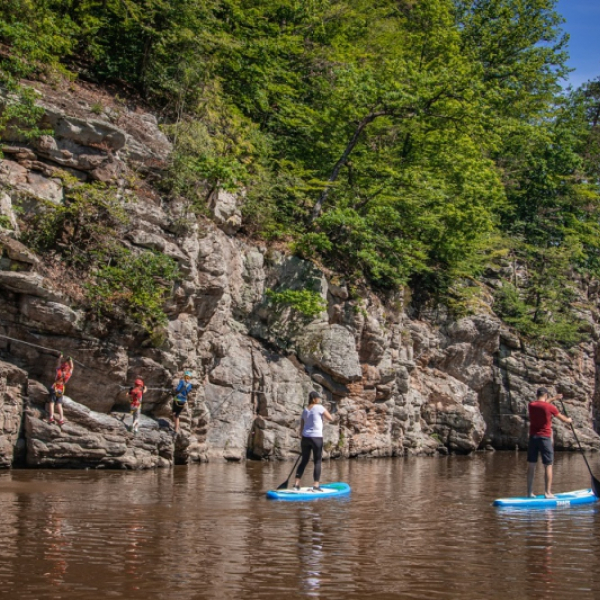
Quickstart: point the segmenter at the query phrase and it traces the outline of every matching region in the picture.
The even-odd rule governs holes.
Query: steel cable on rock
[[[2,334],[0,334],[0,338],[6,339],[12,342],[16,342],[36,348],[40,349],[52,354],[57,354],[58,356],[62,356],[63,352],[59,350],[52,349],[41,346],[42,345],[35,344],[21,340]],[[74,363],[84,368],[90,369],[92,368],[76,360],[71,358]]]

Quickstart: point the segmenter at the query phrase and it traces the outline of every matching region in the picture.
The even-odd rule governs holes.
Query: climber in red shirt
[[[548,399],[549,391],[542,387],[537,390],[535,401],[530,402],[528,407],[530,423],[529,441],[528,450],[527,493],[528,497],[535,497],[533,490],[533,485],[538,454],[542,454],[542,460],[545,470],[545,498],[554,498],[551,489],[553,472],[552,468],[554,455],[552,435],[552,420],[553,416],[566,423],[572,423],[571,419],[563,415],[559,411],[551,402],[563,398],[561,394]]]
[[[132,416],[132,423],[130,429],[134,434],[137,434],[140,419],[143,394],[147,391],[147,389],[142,379],[138,377],[134,380],[134,385],[128,393],[131,399],[130,402],[130,409]]]
[[[72,376],[74,365],[72,358],[68,356],[65,360],[61,354],[58,361],[54,383],[49,387],[50,397],[48,404],[49,423],[56,423],[54,416],[55,408],[58,415],[58,425],[62,425],[65,421],[63,411],[63,397],[65,393],[65,388],[66,384]]]

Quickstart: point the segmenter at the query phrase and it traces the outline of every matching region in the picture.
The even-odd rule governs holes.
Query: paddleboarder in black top
[[[533,485],[538,454],[541,453],[545,471],[545,498],[555,498],[551,491],[553,472],[553,457],[552,420],[553,416],[566,423],[572,423],[571,419],[563,415],[559,411],[551,402],[562,399],[562,394],[549,398],[549,391],[542,387],[537,390],[535,401],[530,402],[528,407],[530,423],[530,433],[528,449],[527,493],[528,497],[535,497],[533,490]]]

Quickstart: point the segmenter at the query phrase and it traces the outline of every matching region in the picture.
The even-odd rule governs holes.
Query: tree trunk
[[[328,183],[315,204],[313,208],[312,219],[313,222],[319,217],[324,203],[330,192],[332,185],[336,180],[343,166],[346,164],[351,153],[357,144],[361,134],[368,124],[372,122],[378,117],[390,114],[389,111],[380,111],[371,113],[363,118],[358,124],[352,137],[341,156],[335,165],[328,179]]]

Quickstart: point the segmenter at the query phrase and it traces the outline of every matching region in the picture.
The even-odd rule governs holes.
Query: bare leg
[[[555,498],[551,491],[553,475],[553,470],[552,465],[545,465],[545,498]]]
[[[533,486],[535,474],[536,467],[536,463],[528,463],[527,480],[527,497],[535,497],[535,494],[533,492]]]
[[[179,433],[179,417],[178,415],[174,415],[174,424],[176,434],[178,431]]]
[[[49,420],[52,421],[54,418],[54,402],[49,402],[48,405]]]
[[[63,409],[62,404],[58,403],[56,407],[58,415],[60,421],[62,421],[64,420]]]
[[[132,426],[132,430],[135,434],[136,433],[138,429],[141,410],[140,406],[139,408],[134,409],[133,414]]]

